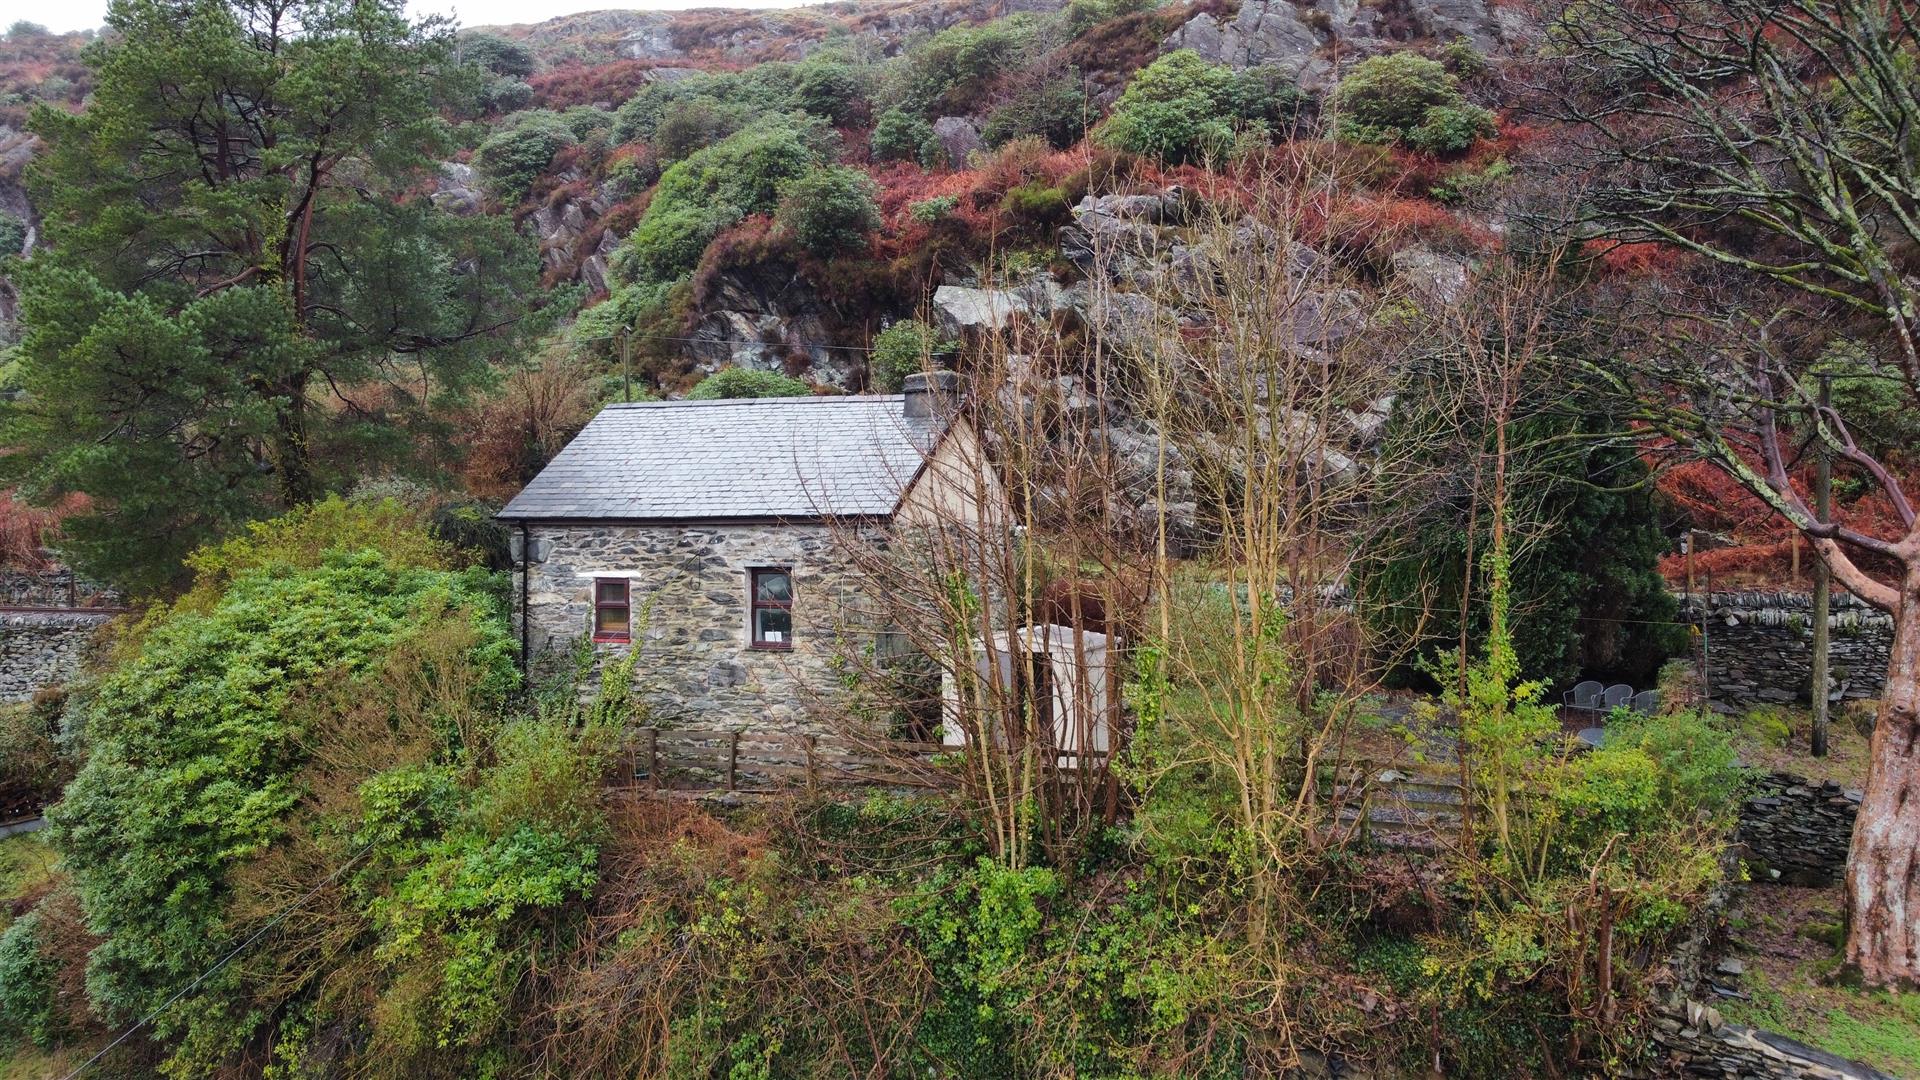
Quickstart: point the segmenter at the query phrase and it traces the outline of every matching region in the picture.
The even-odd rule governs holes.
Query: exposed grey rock
[[[858,382],[864,367],[860,353],[835,347],[827,321],[828,304],[787,265],[775,262],[731,270],[717,276],[708,288],[702,313],[686,349],[709,372],[728,365],[763,370],[786,371],[796,359],[806,365],[809,377],[824,384],[851,390]]]
[[[1034,314],[1034,305],[1018,291],[943,285],[936,289],[932,300],[933,314],[938,328],[951,337],[972,336],[1004,330],[1018,317]]]
[[[439,167],[437,187],[428,197],[435,207],[463,216],[479,212],[483,202],[475,171],[470,165],[454,162],[442,162]]]
[[[1327,80],[1332,65],[1316,54],[1323,42],[1322,35],[1309,26],[1300,9],[1286,0],[1247,0],[1230,19],[1203,13],[1188,20],[1163,43],[1164,50],[1191,49],[1205,59],[1240,69],[1258,66],[1279,66],[1304,84],[1316,85]]]
[[[984,145],[978,129],[969,118],[958,116],[943,116],[933,121],[932,130],[942,149],[949,166],[957,169],[966,167],[969,155]]]
[[[1468,283],[1467,265],[1463,261],[1442,255],[1422,246],[1414,246],[1394,252],[1389,258],[1389,263],[1395,275],[1416,299],[1426,304],[1444,307],[1454,306],[1465,296]]]

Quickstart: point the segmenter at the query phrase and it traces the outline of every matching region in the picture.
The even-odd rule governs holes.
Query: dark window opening
[[[631,632],[630,582],[623,578],[595,579],[594,594],[593,636],[595,641],[629,641]]]
[[[750,571],[750,594],[751,598],[750,623],[753,648],[788,649],[792,647],[793,635],[791,573],[785,569],[756,569]]]

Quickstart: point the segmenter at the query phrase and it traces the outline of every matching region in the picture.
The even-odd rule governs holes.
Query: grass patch
[[[11,920],[6,910],[7,903],[23,896],[46,883],[53,875],[57,859],[55,852],[35,833],[0,839],[0,929]]]
[[[1894,1076],[1920,1076],[1920,993],[1856,990],[1819,983],[1825,964],[1815,963],[1795,969],[1796,978],[1778,982],[1756,971],[1748,977],[1745,988],[1752,996],[1751,1002],[1728,1002],[1722,1011],[1730,1020],[1778,1032],[1845,1057],[1853,1058]]]

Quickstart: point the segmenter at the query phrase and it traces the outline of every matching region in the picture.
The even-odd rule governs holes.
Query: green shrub
[[[771,371],[740,368],[723,368],[705,378],[686,395],[691,400],[707,400],[804,396],[810,393],[810,386],[802,380]]]
[[[508,76],[523,79],[531,76],[535,70],[535,58],[531,50],[523,44],[488,33],[470,32],[460,36],[456,46],[462,61],[496,75]]]
[[[917,320],[908,319],[894,322],[873,338],[870,362],[876,387],[890,391],[898,391],[907,376],[929,369],[935,357],[952,351],[958,346],[953,342],[939,339],[933,328]]]
[[[1425,153],[1440,155],[1460,153],[1468,149],[1479,139],[1497,133],[1497,126],[1492,112],[1479,106],[1463,104],[1430,108],[1418,127],[1404,133],[1403,137],[1408,146]]]
[[[36,806],[54,801],[71,775],[73,766],[58,744],[59,707],[64,698],[56,695],[45,704],[0,704],[0,809],[26,804]]]
[[[0,257],[19,254],[24,246],[28,227],[21,219],[0,209]]]
[[[707,73],[671,82],[654,82],[644,86],[615,111],[611,141],[617,144],[656,140],[660,127],[670,118],[695,107],[708,110],[721,121],[723,135],[739,130],[765,117],[795,109],[796,68],[790,64],[761,64],[742,72]]]
[[[1780,747],[1787,745],[1793,736],[1800,718],[1793,712],[1783,707],[1772,705],[1760,705],[1749,710],[1743,721],[1746,729],[1752,736],[1769,745]]]
[[[714,235],[748,215],[774,211],[786,186],[810,171],[825,155],[810,127],[786,118],[768,118],[688,157],[665,170],[645,215],[612,261],[616,276],[637,284],[668,283],[692,271]]]
[[[1335,93],[1339,114],[1335,135],[1345,141],[1364,143],[1404,142],[1412,148],[1437,155],[1465,151],[1479,137],[1495,133],[1493,113],[1464,101],[1456,78],[1443,64],[1407,51],[1367,58],[1340,80]]]
[[[560,150],[577,142],[576,136],[559,115],[546,110],[534,110],[513,116],[504,128],[482,142],[475,152],[472,162],[492,191],[505,202],[516,202],[525,195],[530,185],[549,165]]]
[[[581,105],[569,108],[560,114],[562,120],[577,139],[583,141],[598,133],[610,130],[613,122],[613,116],[610,111],[590,105]]]
[[[788,184],[779,211],[779,221],[807,251],[823,258],[864,246],[869,235],[882,225],[876,198],[878,187],[862,170],[835,165],[815,169]]]
[[[879,117],[871,134],[871,154],[876,161],[907,160],[931,167],[938,163],[942,152],[940,144],[928,122],[921,116],[897,108],[888,110]]]
[[[1170,163],[1201,161],[1227,155],[1243,131],[1259,135],[1289,123],[1305,100],[1289,78],[1274,68],[1256,68],[1237,74],[1226,66],[1209,64],[1191,50],[1180,50],[1163,56],[1134,76],[1099,133],[1107,144],[1135,153],[1150,155]]]
[[[313,750],[307,726],[320,720],[309,705],[316,695],[351,692],[355,680],[428,638],[450,643],[470,709],[496,709],[516,682],[514,643],[489,574],[424,568],[387,557],[375,544],[406,550],[440,550],[417,532],[407,541],[363,533],[331,547],[332,530],[347,514],[310,514],[279,530],[271,527],[197,561],[201,595],[149,616],[128,657],[78,707],[90,754],[63,800],[48,812],[50,836],[87,911],[89,927],[105,938],[88,960],[88,993],[114,1016],[144,1012],[206,970],[248,918],[230,909],[236,873],[286,840],[286,822],[308,793],[298,779]],[[162,1022],[161,1035],[191,1032],[182,1054],[220,1056],[251,1034],[228,1008],[242,988],[231,970],[205,983]],[[475,734],[471,719],[444,713],[431,721],[450,743]]]
[[[865,80],[861,69],[850,63],[811,59],[799,65],[799,73],[795,83],[793,99],[795,105],[807,113],[824,118],[837,125],[849,124],[865,112]]]
[[[1234,79],[1230,68],[1208,63],[1190,49],[1168,53],[1134,75],[1101,130],[1102,139],[1118,148],[1176,163],[1207,159],[1220,155],[1233,145],[1235,132],[1229,101]]]
[[[930,224],[943,220],[950,216],[959,204],[959,196],[947,195],[916,202],[910,205],[909,214],[915,221]]]
[[[1049,185],[1040,179],[1008,189],[1000,204],[1002,210],[1021,222],[1031,224],[1044,224],[1065,221],[1069,208],[1067,192],[1062,188]]]
[[[955,26],[938,32],[910,49],[893,74],[886,99],[904,109],[924,115],[971,112],[985,92],[1007,71],[1016,69],[1034,42],[1038,22],[1029,15],[1016,15],[978,26]]]
[[[1071,69],[1061,76],[1023,88],[989,115],[981,130],[982,139],[988,147],[998,147],[1023,136],[1040,136],[1056,149],[1064,149],[1077,143],[1092,120],[1079,73]]]
[[[58,965],[48,954],[48,940],[42,911],[37,907],[15,921],[0,934],[0,1036],[24,1037],[36,1046],[49,1047],[62,1035],[62,1028],[56,1008],[54,981],[58,973]]]

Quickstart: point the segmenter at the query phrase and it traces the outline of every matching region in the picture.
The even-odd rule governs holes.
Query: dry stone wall
[[[1775,772],[1764,775],[1742,808],[1738,837],[1745,858],[1769,878],[1796,885],[1825,886],[1841,881],[1862,792],[1843,789],[1833,782],[1812,780],[1792,774]]]
[[[111,613],[81,612],[0,612],[0,703],[28,702],[38,691],[68,682],[79,673],[88,646],[97,630],[112,617]]]
[[[653,722],[663,727],[835,734],[839,682],[834,657],[863,644],[861,582],[832,527],[816,524],[698,525],[535,525],[530,526],[531,571],[527,579],[526,623],[531,664],[537,674],[561,671],[584,640],[592,645],[595,669],[628,652],[628,643],[591,643],[592,589],[595,577],[621,576],[630,579],[639,660],[635,669],[636,687],[651,706]],[[753,649],[749,643],[749,569],[791,567],[795,641],[789,650]]]
[[[1682,617],[1690,622],[1705,621],[1708,638],[1708,674],[1712,701],[1718,708],[1741,711],[1756,705],[1804,703],[1809,699],[1812,647],[1811,596],[1803,593],[1771,592],[1723,592],[1682,599]],[[1882,692],[1892,635],[1892,619],[1847,593],[1835,592],[1830,609],[1830,700],[1877,698]]]

